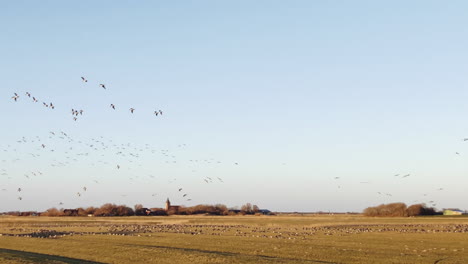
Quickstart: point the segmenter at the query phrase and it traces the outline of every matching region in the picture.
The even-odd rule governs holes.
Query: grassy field
[[[456,217],[378,218],[369,218],[356,215],[320,215],[294,216],[282,215],[280,216],[225,216],[221,217],[203,216],[137,217],[100,218],[62,217],[57,218],[39,217],[0,217],[0,263],[214,263],[440,263],[468,263],[468,218]]]

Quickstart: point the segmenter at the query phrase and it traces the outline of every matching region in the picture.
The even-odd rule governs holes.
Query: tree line
[[[99,207],[93,207],[69,209],[50,208],[43,212],[19,212],[19,211],[4,213],[8,215],[23,216],[47,216],[51,217],[68,216],[95,216],[100,217],[123,216],[156,216],[179,215],[194,215],[198,214],[219,215],[248,215],[261,214],[261,211],[257,205],[253,205],[249,203],[244,204],[240,209],[229,209],[226,205],[222,204],[209,205],[205,204],[197,205],[189,207],[181,207],[176,210],[171,210],[167,211],[162,208],[147,208],[140,204],[136,205],[132,208],[125,205],[118,205],[111,203],[107,203]]]
[[[392,203],[388,204],[382,204],[378,206],[366,208],[363,212],[363,215],[373,217],[406,217],[417,216],[430,215],[434,215],[438,214],[434,208],[428,207],[424,204],[414,204],[408,207],[405,203]]]

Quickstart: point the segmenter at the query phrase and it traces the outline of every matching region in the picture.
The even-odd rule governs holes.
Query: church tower
[[[166,211],[170,211],[169,210],[171,206],[171,204],[169,198],[167,198],[166,203],[166,208],[165,206]]]

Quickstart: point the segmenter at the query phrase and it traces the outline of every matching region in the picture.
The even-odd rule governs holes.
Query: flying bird
[[[110,107],[114,109],[115,111],[115,105],[114,104],[110,104]]]
[[[135,109],[134,108],[131,108],[129,109],[131,113],[135,113],[134,112]]]
[[[88,82],[88,80],[83,77],[81,77],[82,81],[84,82]]]
[[[100,84],[98,85],[104,89],[106,89],[105,84]]]

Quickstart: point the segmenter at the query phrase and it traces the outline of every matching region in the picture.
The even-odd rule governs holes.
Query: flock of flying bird
[[[84,110],[80,109],[80,110],[71,108],[71,113],[74,121],[78,121],[78,115],[83,115]],[[31,98],[33,102],[37,103],[39,101],[36,97],[31,95],[31,93],[27,92],[24,94],[29,98]],[[47,107],[48,108],[55,109],[55,105],[53,103],[49,103],[43,102],[43,106]],[[13,96],[11,98],[16,102],[19,100],[20,96],[16,91]],[[156,116],[161,116],[163,115],[163,111],[159,109],[160,110],[156,110],[152,113]],[[101,83],[100,82],[99,87],[100,87],[106,90],[107,90],[106,85]],[[88,80],[84,77],[82,75],[81,79],[84,83],[88,83]],[[129,108],[130,113],[134,113],[136,109],[134,107],[130,107],[132,108]],[[110,107],[114,110],[116,110],[116,105],[112,103],[111,102]]]
[[[144,146],[135,146],[130,143],[122,144],[118,144],[108,139],[107,142],[103,136],[98,139],[92,139],[88,142],[72,138],[66,133],[62,131],[60,133],[51,131],[48,139],[58,140],[63,142],[50,142],[46,144],[45,140],[38,136],[30,139],[22,138],[16,142],[20,144],[33,143],[38,142],[40,147],[35,150],[47,150],[54,152],[54,148],[48,148],[49,144],[63,147],[64,143],[68,144],[61,155],[57,156],[50,165],[52,167],[64,167],[76,163],[80,163],[79,157],[88,157],[92,156],[101,157],[97,162],[106,165],[110,164],[116,157],[127,158],[124,162],[130,164],[137,164],[140,157],[145,152],[153,154],[157,153],[156,149],[148,144]],[[165,162],[171,164],[177,163],[175,156],[171,154],[169,150],[161,150],[160,154],[168,158]],[[187,161],[192,164],[205,162],[207,164],[220,164],[221,162],[214,159],[191,159]],[[84,110],[71,108],[71,113],[74,121],[77,121],[79,116],[83,116]],[[206,183],[211,183],[215,182],[224,183],[223,179],[219,177],[213,178],[205,176],[202,180]],[[76,193],[77,198],[83,196],[88,190],[88,186],[83,186]],[[30,179],[43,174],[39,171],[32,171],[31,174],[24,174],[25,178]],[[188,193],[182,193],[183,188],[179,187],[177,193],[181,193],[181,197],[187,201],[191,201]],[[40,101],[28,91],[24,95],[35,103]],[[55,109],[56,105],[51,102],[49,103],[43,102],[43,106],[50,109]],[[37,152],[29,152],[29,157],[36,158],[44,154]],[[395,174],[394,177],[403,179],[411,176],[411,174]],[[102,157],[106,156],[110,153],[114,153],[111,161],[105,161]],[[17,103],[21,96],[15,92],[11,98]],[[163,110],[156,110],[152,113],[156,116],[163,116]],[[4,149],[5,153],[9,151],[18,152],[9,145]],[[378,195],[391,197],[392,194],[378,191]],[[8,174],[5,169],[1,169],[0,176],[7,176]],[[128,178],[132,181],[138,180],[141,176],[138,175]],[[100,88],[107,90],[106,84],[99,83]],[[117,108],[115,104],[111,103],[110,108],[115,111]],[[116,164],[114,168],[118,170],[122,168],[121,164]],[[87,84],[88,80],[84,77],[81,77],[82,82]],[[132,115],[136,110],[133,106],[129,110]],[[96,161],[89,163],[88,166],[96,166]],[[23,188],[19,187],[16,192],[20,193],[23,192]],[[435,201],[428,201],[432,206],[436,206]],[[175,177],[168,182],[172,183],[177,180]],[[99,184],[98,180],[94,178],[93,183]],[[125,166],[128,170],[132,170],[132,166]],[[334,177],[334,180],[339,181],[341,177]],[[187,147],[183,143],[177,147]],[[23,200],[23,196],[18,196],[18,200]],[[16,162],[21,159],[13,159],[12,162]],[[148,177],[154,179],[154,175],[148,175]],[[141,162],[137,167],[144,167]],[[359,184],[367,184],[370,182],[366,181]],[[437,191],[442,191],[444,188],[438,188]],[[64,160],[57,160],[60,156]],[[158,196],[154,192],[151,196]],[[468,141],[468,138],[464,138],[463,141]],[[57,204],[64,205],[61,201]],[[233,165],[239,165],[235,161]],[[127,195],[122,194],[123,198]],[[1,162],[7,162],[7,159]],[[426,197],[427,193],[422,195]],[[457,151],[455,154],[460,155]],[[340,184],[337,188],[341,188]],[[196,173],[196,170],[191,171]],[[6,192],[6,189],[1,190]]]
[[[194,176],[198,176],[197,171],[222,165],[221,161],[212,158],[198,159],[177,159],[177,155],[183,155],[183,151],[187,148],[187,144],[179,144],[175,150],[159,149],[149,144],[139,145],[132,143],[120,143],[102,136],[85,140],[72,137],[67,133],[50,131],[47,137],[36,136],[31,138],[23,137],[12,144],[8,145],[1,150],[10,157],[16,157],[9,160],[5,159],[0,160],[1,164],[11,163],[13,168],[17,162],[33,163],[39,159],[43,165],[41,169],[23,173],[24,178],[28,181],[35,181],[43,175],[42,170],[60,169],[65,168],[67,172],[70,167],[91,168],[98,166],[107,168],[106,174],[111,174],[120,178],[127,178],[130,185],[150,184],[165,185],[160,181],[166,181],[166,185],[172,185],[179,179],[175,178],[166,179],[161,175],[157,176],[153,174],[160,174],[160,171],[154,172],[155,165],[164,166],[185,166],[186,170]],[[98,189],[97,185],[103,182],[107,185],[108,178],[97,175],[93,175],[90,179],[81,179],[93,185],[91,189]],[[193,201],[188,192],[182,192],[185,188],[179,187],[171,194],[187,201]],[[89,191],[89,185],[85,185],[75,190],[76,197],[81,197]],[[10,171],[2,167],[0,175],[12,179]],[[206,183],[215,183],[212,178],[207,176],[199,178]],[[17,189],[18,194],[23,193],[25,188],[22,186]],[[215,182],[224,183],[222,178],[217,177]],[[152,197],[164,198],[156,193],[152,193]],[[151,164],[141,161],[150,159]],[[19,195],[17,200],[23,200],[23,196]],[[63,201],[58,201],[58,205],[64,205]],[[121,194],[123,198],[128,194]]]
[[[103,137],[93,138],[89,141],[73,138],[63,131],[58,132],[50,131],[46,138],[38,136],[31,138],[23,137],[15,142],[16,146],[9,145],[3,149],[3,152],[13,155],[26,155],[26,157],[18,157],[10,160],[11,163],[16,163],[22,160],[38,159],[45,156],[49,158],[54,157],[49,163],[49,168],[59,168],[71,166],[77,164],[81,167],[93,167],[100,163],[100,165],[108,166],[113,162],[120,163],[113,166],[119,171],[125,168],[128,172],[132,172],[137,167],[139,171],[127,176],[131,184],[139,180],[160,178],[150,174],[144,176],[140,175],[142,167],[147,168],[154,167],[154,163],[149,166],[145,166],[144,162],[139,162],[139,159],[147,155],[162,155],[165,159],[165,164],[179,164],[183,162],[176,159],[176,155],[166,148],[159,151],[148,143],[143,146],[138,146],[133,143],[123,143],[119,144],[110,139],[107,139]],[[192,159],[184,161],[195,175],[200,164],[205,164],[219,165],[223,162],[204,158],[206,159]],[[35,178],[44,174],[38,171],[32,171],[23,175],[27,180],[35,180]],[[76,197],[82,197],[85,193],[89,193],[89,186],[82,186],[79,190],[75,190]],[[189,193],[182,192],[183,188],[179,187],[177,193],[182,200],[191,201]],[[72,108],[71,113],[76,122],[78,117],[83,115],[84,110]],[[24,187],[17,188],[18,200],[24,200]],[[2,167],[0,176],[7,176],[9,180],[12,178],[6,169]],[[31,98],[34,103],[40,101],[28,91],[25,94],[27,98]],[[44,107],[51,109],[55,109],[55,104],[43,102]],[[16,102],[20,101],[21,96],[16,92],[11,98]],[[201,177],[205,183],[214,183],[215,181],[209,177]],[[93,180],[93,184],[98,184],[102,181],[107,180],[96,177]],[[154,111],[154,116],[159,116],[163,115],[163,111],[158,109]],[[186,143],[177,146],[177,150],[181,150],[187,147]],[[22,146],[30,144],[32,148],[23,151]],[[106,84],[100,83],[98,87],[107,90]],[[80,78],[86,85],[89,81],[84,77]],[[132,106],[129,110],[132,115],[136,110]],[[112,103],[109,108],[116,110],[116,105]],[[220,183],[224,182],[219,176],[215,180]],[[174,178],[167,182],[171,184],[178,180]],[[9,162],[7,159],[0,161],[4,164]],[[83,164],[84,159],[88,160],[88,164]],[[1,191],[8,191],[4,187]],[[123,198],[128,194],[121,194]],[[157,196],[157,193],[153,193],[152,196]],[[64,204],[61,200],[58,205]],[[109,160],[105,159],[110,156]],[[237,161],[234,165],[238,165]]]

